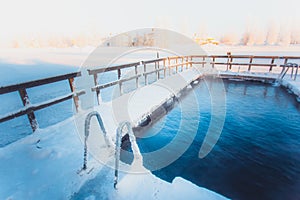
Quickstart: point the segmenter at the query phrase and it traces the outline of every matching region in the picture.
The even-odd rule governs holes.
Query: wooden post
[[[213,56],[212,68],[214,68],[215,62],[215,57]]]
[[[158,75],[157,66],[157,62],[155,60],[154,64],[155,62],[155,68],[156,80],[158,80]]]
[[[250,59],[248,68],[248,72],[250,72],[251,68],[251,65],[253,60],[253,56],[251,56]]]
[[[188,69],[188,57],[186,57],[186,69]]]
[[[121,96],[123,92],[122,91],[122,83],[120,79],[121,79],[121,70],[120,67],[117,71],[118,75],[119,86],[119,90],[120,96]]]
[[[226,71],[229,71],[227,70],[231,69],[231,64],[230,63],[231,61],[230,56],[231,58],[231,52],[227,52],[227,58],[228,56],[227,61],[227,67]],[[230,67],[229,65],[230,64]]]
[[[294,78],[294,80],[296,80],[298,72],[299,66],[300,65],[296,64],[296,70]]]
[[[232,64],[231,64],[233,61],[233,57],[230,56],[229,67],[230,71],[232,68]]]
[[[31,112],[27,114],[31,127],[33,131],[34,133],[38,127],[38,123],[37,123],[35,115],[33,111],[31,111]],[[20,89],[19,92],[23,105],[26,106],[30,105],[29,97],[28,96],[26,89],[24,88],[25,89]]]
[[[168,56],[168,64],[169,72],[169,76],[171,76],[170,61],[170,58]]]
[[[203,56],[202,61],[203,61],[202,66],[204,69],[205,56]]]
[[[98,105],[100,105],[101,102],[100,89],[97,88],[96,90],[96,94],[97,100]],[[94,80],[94,83],[96,87],[97,85],[97,74],[96,72],[93,76]]]
[[[159,62],[161,61],[158,61],[157,64],[157,70],[161,69],[160,68]],[[158,71],[157,78],[159,81],[160,77],[160,71]]]
[[[146,64],[144,64],[144,73],[145,81],[145,85],[147,85],[148,84],[146,70]]]
[[[178,62],[178,58],[176,56],[176,73],[178,73],[178,64],[177,66]]]
[[[79,98],[78,96],[74,94],[73,97],[74,104],[76,109],[76,112],[78,112],[79,106]],[[74,82],[74,78],[70,78],[68,79],[70,88],[73,93],[74,93],[76,88],[75,87]]]
[[[135,75],[137,76],[136,79],[136,88],[140,87],[139,86],[138,75],[137,77],[138,73],[138,69],[137,68],[138,66],[136,64],[135,69]]]
[[[165,66],[166,63],[164,58],[163,62],[164,72],[164,78],[166,78],[166,64]]]
[[[274,57],[272,57],[271,64],[269,69],[269,73],[270,71],[271,73],[273,66],[275,60]]]

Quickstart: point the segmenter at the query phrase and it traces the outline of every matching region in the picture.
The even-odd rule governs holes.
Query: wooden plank
[[[146,73],[145,75],[146,71],[146,64],[144,62],[144,71],[145,85],[147,85],[148,84],[147,75]]]
[[[144,64],[148,64],[157,62],[166,60],[168,58],[159,58],[157,59],[150,60],[144,61],[141,62]]]
[[[214,68],[215,62],[216,57],[211,57],[213,58],[213,62],[211,63],[212,67],[213,68]],[[227,62],[227,64],[228,64],[228,63]]]
[[[75,95],[79,96],[80,95],[85,93],[84,91],[80,91],[80,92],[76,94],[74,93],[69,94],[64,96],[60,98],[55,98],[57,99],[47,101],[43,103],[36,105],[29,105],[29,106],[25,108],[20,110],[20,111],[10,114],[0,118],[0,123],[3,122],[13,119],[20,116],[32,113],[35,111],[40,110],[42,109],[50,106],[67,100],[72,98]]]
[[[227,78],[225,79],[230,78],[228,79],[233,78],[235,78],[247,80],[276,80],[276,78],[275,77],[263,76],[254,76],[248,75],[232,74],[219,74],[218,77],[223,78]]]
[[[193,58],[201,58],[208,57],[208,55],[190,55],[192,61]]]
[[[251,64],[251,66],[278,66],[275,64],[269,64],[265,63],[267,64],[254,63],[229,63],[232,65],[236,65],[249,66]],[[228,65],[227,61],[226,63],[216,62],[215,62],[214,64],[217,65]],[[213,63],[212,61],[211,63],[212,65]]]
[[[190,64],[202,64],[203,65],[207,63],[208,62],[202,61],[197,61],[199,62],[195,61],[191,61],[193,62],[190,62]]]
[[[300,57],[298,56],[282,56],[277,58],[284,59],[300,59]]]
[[[113,66],[100,68],[96,69],[88,69],[88,74],[91,75],[101,73],[112,71],[119,70],[117,69],[122,69],[137,66],[135,65],[140,65],[140,62],[133,62],[135,63],[130,63],[126,64]]]
[[[93,91],[93,92],[99,90],[104,89],[111,86],[115,85],[119,83],[119,80],[111,82],[110,82],[106,84],[101,85],[97,85],[94,87],[90,89]]]
[[[0,94],[3,94],[12,92],[17,91],[21,89],[29,88],[38,86],[51,83],[60,81],[76,77],[81,76],[81,74],[80,72],[76,72],[74,73],[66,74],[58,76],[42,79],[40,79],[28,82],[18,84],[7,86],[0,87]]]
[[[142,74],[137,74],[137,75],[125,78],[118,80],[123,83],[124,82],[132,80],[138,78],[142,76]]]
[[[104,89],[108,87],[110,87],[121,83],[121,84],[127,81],[128,81],[138,78],[142,76],[142,74],[139,74],[134,76],[126,78],[125,78],[111,82],[101,85],[97,85],[95,86],[91,89],[93,92],[99,90]]]

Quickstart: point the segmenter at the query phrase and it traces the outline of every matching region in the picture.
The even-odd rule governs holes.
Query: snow
[[[182,89],[190,84],[193,80],[197,79],[201,74],[195,69],[193,68],[184,72],[165,78],[167,79],[161,79],[154,83],[138,89],[130,93],[124,95],[112,101],[113,110],[117,111],[119,113],[114,113],[117,118],[116,120],[120,122],[123,121],[131,121],[135,125],[145,116],[151,113],[160,106],[167,100],[173,96],[176,96]]]
[[[156,177],[136,162],[131,165],[120,163],[120,177],[117,190],[113,189],[114,168],[114,149],[106,147],[103,136],[95,120],[91,122],[91,134],[89,138],[88,170],[79,172],[82,167],[83,159],[84,119],[88,112],[95,110],[101,114],[107,132],[113,141],[115,138],[115,132],[119,122],[126,120],[134,124],[158,107],[167,99],[174,95],[202,74],[194,70],[189,70],[178,75],[172,76],[168,79],[164,79],[118,98],[111,102],[103,103],[94,109],[82,110],[75,116],[45,129],[38,129],[35,133],[4,147],[0,149],[0,199],[111,199],[226,199],[220,195],[212,191],[199,187],[177,176],[172,183],[168,183]],[[1,54],[0,59],[4,62],[19,64],[29,64],[36,63],[32,56],[40,61],[67,65],[80,66],[91,49],[68,49],[66,54],[59,50],[56,56],[57,50],[48,49],[39,54],[34,50],[30,51],[21,49],[8,52],[0,50]],[[300,96],[300,76],[296,81],[292,80],[286,75],[281,84]],[[264,52],[263,48],[258,47],[246,48],[241,52],[246,54],[256,48],[263,52],[259,55],[270,55],[269,53],[284,55],[278,46],[278,52],[272,51],[273,47]],[[262,74],[254,70],[251,76],[276,76],[276,74],[264,73]],[[1,78],[1,85],[11,84],[10,80]],[[249,72],[226,72],[232,74],[249,75]],[[17,76],[16,81],[24,81],[24,73]],[[216,50],[210,47],[209,51],[214,52],[221,49],[223,54],[227,51],[222,48]],[[300,53],[298,47],[290,53],[294,55]],[[233,54],[238,51],[238,47],[232,47]],[[15,52],[19,52],[16,59]],[[2,66],[1,71],[6,69]],[[137,171],[141,173],[133,173]]]
[[[88,147],[89,154],[88,159],[88,169],[85,171],[80,171],[83,163],[83,143],[82,141],[84,137],[83,128],[86,115],[93,110],[99,112],[102,116],[107,133],[114,140],[117,126],[121,121],[128,120],[134,123],[143,117],[144,115],[163,103],[165,99],[177,93],[200,75],[196,70],[189,70],[180,74],[172,76],[168,79],[162,79],[151,85],[146,86],[113,101],[108,103],[104,103],[99,106],[89,110],[82,110],[75,116],[57,124],[43,129],[39,129],[33,134],[4,147],[0,149],[0,157],[1,161],[0,170],[0,199],[99,199],[99,194],[101,194],[100,199],[178,199],[186,198],[191,199],[203,198],[204,199],[226,199],[220,195],[211,191],[197,186],[181,178],[176,178],[172,183],[168,183],[156,177],[135,160],[132,165],[128,165],[121,162],[118,189],[113,189],[114,163],[114,148],[107,149],[104,138],[95,120],[91,120],[91,134],[89,138]],[[124,111],[125,116],[114,106],[119,105],[123,105],[128,102],[129,109]],[[86,192],[87,185],[94,188],[93,192]],[[147,99],[147,104],[141,100]],[[119,114],[114,113],[117,109]],[[167,84],[176,82],[178,84]],[[138,105],[134,109],[134,105]]]

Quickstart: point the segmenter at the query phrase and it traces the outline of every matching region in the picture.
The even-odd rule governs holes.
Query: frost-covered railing
[[[128,81],[135,80],[135,87],[138,88],[139,86],[139,80],[144,77],[144,84],[146,85],[149,83],[148,80],[149,75],[154,74],[157,80],[170,76],[175,73],[180,72],[191,67],[192,66],[191,57],[185,56],[174,56],[172,57],[161,58],[150,60],[137,62],[120,65],[103,68],[88,70],[89,75],[93,76],[95,85],[92,89],[92,91],[96,92],[98,98],[98,103],[100,103],[99,99],[100,95],[100,90],[113,86],[118,85],[119,87],[119,94],[122,95],[123,93],[123,83]],[[102,84],[98,84],[99,73],[100,74],[107,72],[111,72],[115,71],[117,75],[116,80],[114,81]],[[123,70],[131,69],[135,72],[133,76],[126,77]]]
[[[258,67],[263,68],[265,73],[274,72],[274,68],[279,69],[278,74],[282,78],[289,70],[292,79],[296,80],[300,63],[300,56],[266,56],[244,55],[232,55],[230,52],[225,55],[201,55],[175,56],[137,62],[114,66],[110,66],[106,68],[99,68],[88,70],[89,75],[93,76],[95,85],[90,89],[95,92],[96,92],[99,105],[100,103],[100,90],[113,86],[118,85],[120,95],[123,95],[123,84],[128,81],[135,80],[135,87],[138,88],[140,83],[139,80],[143,79],[144,80],[142,84],[146,85],[149,83],[148,78],[150,74],[155,74],[156,80],[158,80],[182,71],[189,68],[193,65],[200,67],[208,66],[209,67],[228,72],[234,71],[255,72],[254,67]],[[0,87],[0,95],[13,92],[18,91],[22,100],[24,107],[19,110],[0,117],[0,123],[4,122],[23,115],[27,115],[34,132],[37,128],[38,124],[33,112],[58,103],[73,98],[76,109],[78,109],[78,96],[85,93],[83,92],[85,91],[75,92],[74,78],[81,75],[79,72],[52,77],[4,87]],[[27,93],[26,89],[29,88],[60,81],[68,80],[70,85],[71,93],[39,104],[31,104]],[[114,72],[117,74],[115,81],[99,84],[98,81],[99,75],[108,72]],[[126,70],[133,69],[135,75],[131,76],[126,76]]]
[[[5,115],[0,117],[0,123],[10,120],[23,115],[27,115],[32,129],[34,132],[38,127],[38,123],[34,113],[36,111],[50,106],[67,100],[73,98],[77,110],[78,108],[78,96],[85,93],[83,91],[75,92],[74,78],[80,76],[81,76],[80,72],[74,72],[76,73],[71,73],[53,77],[42,79],[32,81],[8,86],[0,87],[0,95],[14,92],[18,91],[22,101],[24,107],[19,110]],[[70,87],[71,93],[63,96],[59,97],[37,104],[31,104],[30,99],[27,93],[26,89],[38,86],[52,83],[57,82],[63,80],[68,80]]]
[[[255,67],[263,68],[264,73],[273,72],[276,67],[279,71],[274,73],[280,74],[280,66],[283,67],[290,62],[297,63],[297,67],[289,68],[292,70],[291,74],[296,80],[300,59],[300,57],[296,56],[266,56],[244,55],[232,55],[229,51],[226,55],[200,55],[178,56],[168,57],[145,61],[131,63],[103,68],[88,70],[89,74],[93,76],[95,85],[92,89],[97,95],[98,103],[100,103],[99,99],[101,90],[112,86],[119,85],[119,93],[121,96],[124,92],[122,87],[125,82],[135,79],[135,87],[139,88],[139,79],[144,78],[144,84],[148,85],[148,75],[156,73],[156,80],[166,77],[189,68],[193,65],[196,65],[201,67],[208,66],[212,68],[222,68],[222,70],[227,72],[234,71],[238,71],[255,72]],[[102,84],[98,83],[99,74],[115,71],[117,75],[115,81]],[[128,77],[124,76],[122,71],[126,69],[134,69],[134,75]],[[154,70],[148,70],[149,65],[154,65]],[[142,70],[138,70],[138,68],[142,68]]]
[[[288,62],[300,62],[300,56],[266,56],[244,55],[233,55],[229,52],[228,51],[227,55],[216,55],[206,56],[211,59],[210,63],[212,67],[219,66],[224,66],[226,67],[226,71],[229,71],[233,69],[233,67],[246,67],[246,70],[250,72],[251,71],[253,67],[264,67],[268,68],[268,72],[272,72],[273,68],[276,67],[281,67],[285,66]],[[202,60],[205,61],[205,58]],[[198,56],[193,56],[196,57]]]
[[[199,56],[198,55],[190,56],[192,64],[200,64],[200,62],[194,62],[195,58],[202,61],[203,68],[205,63],[206,64],[221,71],[228,72],[244,72],[248,73],[252,72],[254,73],[258,72],[265,73],[271,73],[278,74],[278,77],[283,77],[289,70],[290,74],[290,77],[295,80],[297,78],[300,61],[300,56],[266,56],[244,55],[232,55],[229,51],[226,55],[221,55]],[[274,77],[269,77],[270,79],[274,79]],[[243,75],[246,76],[246,74]]]

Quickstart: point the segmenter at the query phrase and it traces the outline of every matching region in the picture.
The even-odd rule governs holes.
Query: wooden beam
[[[120,65],[107,67],[106,67],[95,69],[90,69],[88,70],[88,74],[91,75],[101,73],[112,71],[119,70],[117,69],[122,69],[126,68],[133,67],[136,65],[138,65],[141,63],[139,62],[136,62],[132,63]]]
[[[17,112],[12,113],[0,118],[0,123],[3,122],[10,120],[23,115],[28,115],[33,112],[50,106],[67,100],[72,98],[75,95],[79,96],[85,93],[84,91],[81,91],[77,93],[73,93],[65,95],[59,98],[57,98],[41,103],[42,104],[32,105],[28,104],[28,106],[24,108]]]
[[[38,127],[38,123],[37,123],[35,115],[33,111],[29,111],[31,112],[26,113],[32,129],[33,131],[34,133],[35,131]],[[30,103],[28,95],[26,89],[20,89],[19,92],[23,105],[23,106],[27,107],[25,106],[30,106]]]
[[[38,86],[51,83],[60,81],[76,77],[81,76],[81,73],[79,72],[74,72],[76,73],[72,73],[58,76],[42,79],[40,79],[28,82],[12,85],[8,86],[4,86],[0,87],[0,94],[3,94],[12,92],[17,91],[21,89],[29,88]]]
[[[74,82],[74,78],[70,78],[68,79],[70,88],[72,93],[74,93],[76,89],[75,86]],[[75,104],[76,112],[80,111],[79,110],[79,98],[76,94],[76,96],[73,96],[74,106]]]

